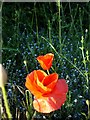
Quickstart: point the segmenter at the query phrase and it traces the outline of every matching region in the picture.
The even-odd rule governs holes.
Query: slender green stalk
[[[14,51],[19,53],[21,52],[17,49],[9,48],[2,48],[2,50],[6,50],[9,51],[7,50]]]
[[[69,1],[69,6],[70,14],[72,22],[71,21],[70,33],[73,29],[72,28],[73,25],[74,27],[74,21],[71,9],[70,3]]]
[[[90,100],[86,100],[86,103],[88,107],[88,113],[87,120],[89,120],[90,118]]]
[[[27,120],[31,120],[32,116],[33,116],[33,112],[32,108],[33,100],[32,95],[29,90],[27,90],[25,91],[26,99],[26,105],[27,111],[26,112]]]
[[[55,72],[56,72],[54,68],[51,66],[52,70]]]
[[[50,70],[47,70],[48,76],[50,74],[49,71]]]
[[[36,3],[34,3],[35,14],[36,26],[36,35],[38,44],[39,46],[39,38],[38,35],[39,37],[38,30],[38,23],[37,16]]]
[[[84,64],[85,72],[86,79],[87,83],[87,86],[88,90],[89,88],[88,85],[89,87],[89,82],[88,73],[86,69],[87,69],[86,62],[87,62],[85,58],[87,57],[85,57],[84,48],[84,40],[83,35],[81,41],[82,46],[80,48],[82,52],[83,64]],[[87,56],[87,53],[86,54]]]
[[[85,72],[86,79],[87,83],[87,89],[89,93],[89,80],[88,71],[86,70],[87,68],[86,63],[89,59],[88,58],[88,52],[86,50],[86,56],[85,58],[84,47],[84,40],[83,35],[81,41],[82,46],[80,48],[82,52],[83,64],[84,64]],[[89,100],[87,100],[88,110],[88,120],[90,117],[90,107]],[[86,60],[86,58],[87,58],[87,59]]]
[[[12,118],[12,116],[10,112],[10,107],[9,109],[8,103],[6,91],[4,86],[2,86],[2,90],[4,102],[7,114],[9,119],[11,120]]]
[[[88,119],[90,119],[90,104],[89,102],[88,109]]]
[[[83,30],[82,25],[83,27],[82,18],[82,12],[80,7],[79,10],[79,14],[80,22],[81,32],[83,36]]]
[[[50,20],[48,20],[48,24],[49,36],[50,43],[52,43],[51,36],[51,29]]]
[[[57,1],[58,9],[58,13],[59,11],[58,16],[59,28],[58,26],[59,33],[59,37],[60,49],[60,54],[63,52],[61,51],[62,49],[61,35],[61,24],[60,11],[60,0]]]
[[[84,39],[82,35],[81,44],[82,42],[82,48],[81,46],[83,60],[84,66],[86,70],[86,64],[84,52]]]
[[[33,120],[36,115],[37,112],[35,111],[33,115],[31,120]]]

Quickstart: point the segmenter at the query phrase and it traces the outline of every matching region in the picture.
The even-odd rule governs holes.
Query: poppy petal
[[[51,74],[47,76],[46,75],[42,82],[39,81],[39,79],[37,79],[37,84],[38,90],[42,92],[43,94],[43,95],[52,91],[56,84],[58,80],[58,74],[56,73],[52,73],[54,74]]]
[[[33,104],[35,110],[42,113],[49,113],[58,109],[60,109],[63,104],[66,100],[66,94],[63,94],[59,96],[52,98],[54,97],[42,97],[38,99],[34,99]],[[55,98],[56,98],[56,99],[55,100]]]
[[[41,66],[44,70],[49,70],[52,65],[53,57],[54,59],[54,54],[50,53],[47,54],[43,56],[43,55],[37,57],[37,59]]]
[[[34,109],[38,111],[38,112],[45,113],[49,113],[58,109],[61,108],[61,107],[64,103],[66,100],[66,94],[68,90],[68,87],[65,81],[66,80],[58,80],[57,84],[51,93],[45,95],[38,99],[34,99],[33,103]]]
[[[68,91],[68,86],[65,79],[59,79],[57,84],[55,88],[55,94],[59,93],[57,92],[62,93],[67,93]]]
[[[27,75],[25,85],[31,92],[31,93],[37,97],[37,98],[41,96],[42,94],[42,92],[38,90],[37,82],[38,76],[40,80],[40,81],[46,76],[48,75],[43,71],[41,70],[34,70],[34,71]]]

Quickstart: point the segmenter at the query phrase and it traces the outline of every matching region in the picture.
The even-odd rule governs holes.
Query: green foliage
[[[30,119],[35,115],[39,119],[57,119],[61,120],[68,119],[82,120],[88,118],[88,107],[85,101],[90,99],[89,79],[90,75],[90,51],[89,47],[90,43],[89,38],[89,24],[88,26],[89,20],[89,4],[87,3],[49,3],[3,3],[2,18],[2,32],[3,44],[2,48],[3,64],[8,71],[9,80],[8,81],[7,87],[9,103],[11,111],[13,117],[21,119],[22,117]],[[52,69],[55,73],[55,71],[59,74],[59,78],[63,78],[67,81],[69,89],[67,96],[67,100],[60,110],[54,112],[51,116],[45,115],[39,113],[35,114],[32,104],[32,96],[30,92],[25,88],[25,81],[26,75],[32,71],[32,70],[40,68],[36,59],[38,55],[49,53],[47,52],[52,52],[55,56],[53,66],[56,69]]]

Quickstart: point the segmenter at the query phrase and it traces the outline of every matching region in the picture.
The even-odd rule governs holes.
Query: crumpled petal
[[[58,80],[57,84],[56,85],[56,86],[51,93],[45,95],[38,99],[35,98],[33,102],[34,109],[39,112],[44,113],[49,113],[58,109],[61,108],[61,107],[64,103],[66,100],[66,94],[68,90],[68,87],[65,80],[64,79]]]
[[[54,59],[54,54],[50,53],[47,54],[43,56],[43,55],[37,57],[37,59],[41,66],[44,70],[49,70],[52,65],[53,57]]]
[[[38,90],[42,92],[43,94],[43,95],[52,91],[54,87],[55,87],[58,80],[58,74],[56,73],[51,74],[46,76],[45,77],[41,83],[38,79],[37,82],[37,86]]]
[[[38,98],[45,94],[49,94],[53,89],[55,87],[58,80],[58,74],[57,73],[53,73],[49,75],[47,75],[44,71],[40,70],[34,70],[34,71],[27,75],[26,80],[25,86],[27,87],[36,98]]]
[[[43,93],[39,91],[37,87],[37,78],[38,80],[38,77],[41,82],[43,80],[46,75],[47,77],[47,75],[44,71],[40,70],[34,70],[34,71],[27,75],[25,85],[31,92],[31,93],[37,97],[40,97],[42,94]]]

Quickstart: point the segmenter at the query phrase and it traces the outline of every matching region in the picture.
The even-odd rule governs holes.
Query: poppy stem
[[[52,67],[51,67],[54,72],[56,72],[54,68]]]
[[[50,74],[49,71],[50,70],[47,70],[48,76]]]
[[[4,86],[2,86],[2,90],[4,102],[7,114],[9,119],[12,119],[12,116],[10,112],[10,107],[9,109],[8,103],[6,91]]]
[[[31,120],[33,120],[33,119],[36,115],[36,110],[33,115]]]
[[[88,100],[87,99],[88,111],[88,119],[90,119],[90,101]]]

